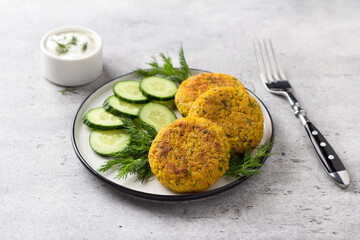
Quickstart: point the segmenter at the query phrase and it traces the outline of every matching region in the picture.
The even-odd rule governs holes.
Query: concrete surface
[[[360,61],[360,2],[356,0],[344,1],[273,1],[266,0],[244,1],[84,1],[9,1],[3,0],[0,9],[0,103],[0,132],[0,239],[205,239],[358,239],[360,234],[360,201],[359,123]],[[152,55],[167,52],[176,58],[180,42],[183,46],[189,65],[194,68],[232,74],[241,80],[262,99],[271,112],[276,130],[276,145],[272,151],[280,153],[271,157],[262,168],[263,172],[229,191],[209,198],[190,202],[160,203],[125,196],[89,173],[78,160],[72,148],[70,132],[72,120],[79,106],[88,94],[104,83],[137,67],[144,67]],[[64,89],[47,81],[41,75],[39,45],[42,34],[61,25],[80,25],[96,30],[104,40],[104,71],[100,78],[88,85],[77,88],[78,94],[63,97],[58,90]],[[346,190],[340,189],[328,178],[312,148],[305,131],[285,100],[267,93],[260,82],[253,53],[252,41],[270,37],[273,41],[283,67],[291,80],[297,96],[313,122],[323,132],[348,168],[352,182]]]

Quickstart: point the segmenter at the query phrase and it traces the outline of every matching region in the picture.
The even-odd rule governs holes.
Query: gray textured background
[[[0,239],[121,239],[186,239],[193,237],[212,239],[358,239],[360,232],[359,204],[360,196],[359,128],[360,56],[360,1],[271,1],[267,0],[247,1],[74,1],[13,1],[1,1],[0,14],[0,122]],[[70,132],[72,120],[79,106],[86,96],[102,84],[137,67],[144,67],[152,55],[167,52],[176,58],[180,42],[183,46],[190,67],[235,75],[264,101],[272,115],[275,126],[277,143],[273,150],[280,154],[270,157],[262,168],[263,172],[229,191],[209,198],[190,202],[160,203],[125,196],[89,173],[78,160],[72,148]],[[100,34],[104,43],[104,71],[100,78],[90,84],[77,89],[78,94],[64,96],[59,93],[62,88],[47,81],[41,76],[39,42],[44,33],[63,25],[79,25],[91,28]],[[328,178],[316,156],[301,124],[294,116],[286,101],[267,93],[259,81],[252,46],[252,41],[272,37],[281,62],[295,89],[296,94],[312,121],[326,136],[348,168],[353,183],[345,190],[340,189]]]

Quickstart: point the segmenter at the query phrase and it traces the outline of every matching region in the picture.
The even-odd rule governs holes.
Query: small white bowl
[[[102,47],[102,41],[99,35],[95,32],[87,28],[74,26],[68,26],[55,29],[45,34],[41,41],[40,47],[41,49],[41,54],[42,70],[46,79],[58,85],[71,87],[84,85],[98,78],[101,73],[103,68]],[[59,55],[53,53],[47,49],[46,44],[47,41],[50,36],[63,33],[68,33],[73,32],[88,33],[92,38],[95,44],[95,47],[90,53],[83,56],[71,58],[65,58]]]

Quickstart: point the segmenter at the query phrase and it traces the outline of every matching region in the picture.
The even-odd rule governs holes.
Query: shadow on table
[[[191,219],[212,218],[224,216],[234,219],[239,219],[244,211],[251,210],[254,206],[251,204],[259,201],[255,199],[260,195],[252,193],[246,193],[245,190],[250,188],[248,184],[254,184],[250,181],[246,181],[241,184],[225,192],[220,193],[216,195],[194,200],[178,201],[159,201],[140,198],[125,194],[117,189],[116,187],[109,185],[103,185],[102,191],[107,195],[114,199],[118,199],[119,203],[123,202],[134,207],[134,208],[141,209],[159,217],[173,217]]]

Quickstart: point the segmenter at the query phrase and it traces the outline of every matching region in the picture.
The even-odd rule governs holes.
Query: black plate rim
[[[86,101],[97,91],[109,83],[117,79],[133,74],[133,71],[119,76],[114,78],[98,87],[85,98],[77,110],[72,122],[71,138],[74,151],[81,163],[93,174],[97,177],[115,187],[121,192],[139,198],[160,201],[183,201],[194,200],[212,196],[228,190],[238,185],[247,179],[243,177],[227,185],[211,190],[203,192],[175,195],[161,195],[149,193],[146,193],[128,188],[120,185],[106,178],[100,174],[88,164],[86,160],[82,156],[77,146],[75,139],[75,124],[79,113]],[[247,89],[250,92],[260,101],[266,110],[269,116],[271,124],[272,130],[271,136],[270,138],[272,142],[274,139],[274,126],[272,117],[268,109],[261,99],[256,96],[253,92]],[[192,71],[209,72],[203,70],[191,68]],[[269,156],[265,156],[261,162],[263,164]],[[272,149],[266,152],[270,153]]]

